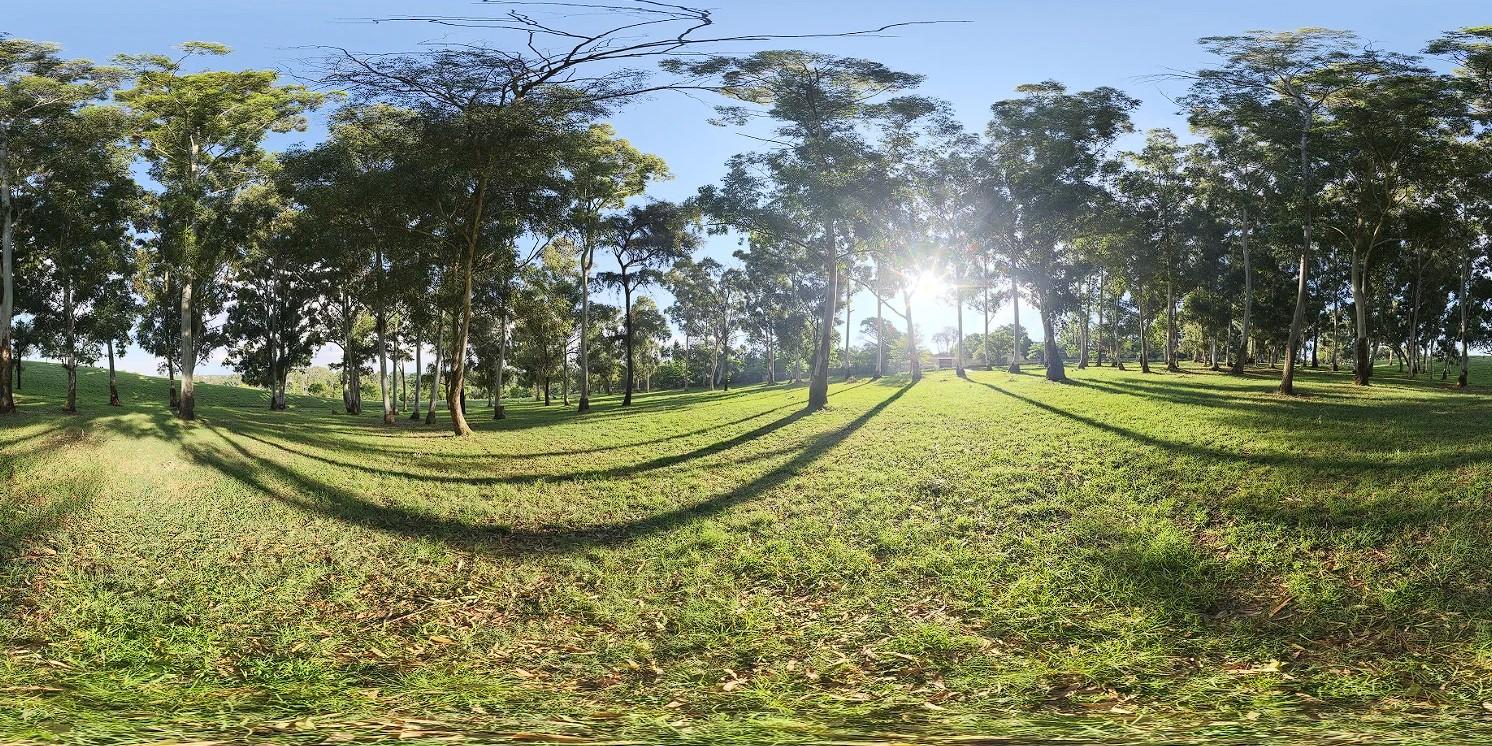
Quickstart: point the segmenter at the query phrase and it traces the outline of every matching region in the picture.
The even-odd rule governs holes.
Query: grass
[[[1299,399],[1274,396],[1272,375],[1074,371],[1070,386],[1002,372],[835,384],[829,411],[801,417],[805,389],[780,386],[643,395],[631,409],[600,396],[591,415],[516,401],[503,422],[474,406],[475,438],[454,439],[441,427],[336,414],[334,401],[293,398],[291,412],[269,412],[254,390],[202,386],[197,423],[169,417],[163,380],[121,374],[122,408],[107,407],[102,371],[83,371],[78,416],[60,415],[61,369],[28,362],[19,415],[0,420],[0,741],[88,743],[199,738],[236,742],[418,741],[456,734],[487,741],[634,738],[698,743],[929,740],[976,735],[1137,743],[1347,739],[1423,743],[1487,737],[1492,675],[1492,395],[1403,378],[1385,367],[1370,389],[1352,387],[1346,373],[1302,372]],[[1472,380],[1492,378],[1492,361],[1478,361]]]

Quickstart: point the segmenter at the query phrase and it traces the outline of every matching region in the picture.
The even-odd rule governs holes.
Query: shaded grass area
[[[0,733],[22,739],[82,742],[192,736],[319,743],[334,733],[365,740],[457,733],[500,741],[517,731],[581,738],[810,741],[889,732],[904,740],[980,734],[1136,742],[1322,738],[1342,734],[1448,743],[1484,732],[1492,654],[1491,397],[1383,372],[1371,389],[1354,388],[1346,374],[1302,373],[1303,398],[1276,397],[1269,370],[1242,376],[1075,370],[1069,386],[1001,372],[836,384],[828,412],[801,416],[805,390],[788,386],[648,394],[627,408],[600,396],[591,415],[514,400],[502,422],[473,406],[476,437],[456,440],[440,427],[340,415],[333,401],[293,398],[291,412],[269,412],[259,391],[203,386],[198,423],[179,423],[165,409],[163,380],[121,375],[125,408],[108,408],[102,371],[82,374],[79,416],[60,415],[61,370],[28,362],[21,414],[0,420],[0,645]],[[1472,380],[1492,376],[1481,360]]]

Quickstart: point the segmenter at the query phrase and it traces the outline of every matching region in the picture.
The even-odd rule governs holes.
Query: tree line
[[[547,402],[555,385],[585,413],[595,388],[620,391],[627,406],[639,386],[726,386],[744,380],[808,379],[808,409],[824,407],[832,371],[920,375],[929,358],[914,314],[916,285],[930,272],[945,278],[958,325],[933,335],[958,369],[1039,363],[1050,380],[1065,381],[1067,364],[1179,368],[1185,358],[1242,373],[1249,364],[1282,365],[1280,392],[1292,394],[1298,365],[1349,366],[1357,384],[1369,385],[1375,362],[1389,356],[1413,375],[1453,369],[1464,387],[1469,353],[1492,329],[1486,231],[1492,91],[1492,26],[1444,33],[1417,55],[1382,51],[1341,30],[1306,29],[1202,38],[1214,66],[1163,76],[1186,81],[1187,140],[1164,128],[1136,135],[1131,114],[1140,101],[1113,87],[1074,91],[1055,81],[1032,82],[993,104],[983,132],[968,131],[945,102],[917,93],[923,78],[868,60],[794,50],[712,55],[709,45],[777,37],[702,37],[709,13],[670,6],[664,19],[686,30],[639,36],[629,23],[587,34],[551,29],[517,12],[501,17],[513,29],[566,45],[469,45],[387,56],[327,50],[312,86],[283,82],[273,71],[210,69],[226,46],[191,41],[173,55],[120,55],[110,66],[64,57],[58,45],[0,36],[0,217],[4,217],[0,321],[0,410],[13,410],[19,357],[30,349],[62,362],[68,373],[67,410],[76,410],[76,367],[108,359],[112,405],[114,358],[131,342],[162,359],[180,417],[195,417],[197,361],[216,350],[283,410],[287,380],[325,345],[336,345],[344,410],[360,413],[364,395],[378,395],[385,423],[406,407],[430,423],[442,398],[456,434],[467,434],[466,389],[486,392],[499,419],[507,392],[524,387]],[[678,89],[720,96],[714,124],[750,131],[761,147],[729,159],[724,177],[681,203],[648,198],[669,167],[622,138],[605,120],[623,105],[649,105]],[[304,129],[313,109],[332,108],[324,141],[269,153],[267,136]],[[731,261],[701,255],[709,234],[739,239]],[[866,293],[876,304],[854,347],[854,300]],[[991,330],[992,315],[1009,305],[1015,323]],[[1022,309],[1039,321],[1033,345],[1019,319]],[[592,300],[603,289],[621,297],[619,308]],[[672,299],[664,309],[648,293],[661,287]],[[1429,58],[1449,60],[1449,75],[1428,67]]]

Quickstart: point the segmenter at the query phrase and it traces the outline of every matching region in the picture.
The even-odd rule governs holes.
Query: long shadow
[[[219,451],[192,444],[183,447],[196,461],[215,469],[287,505],[352,524],[411,538],[428,538],[493,555],[512,556],[539,553],[566,553],[593,547],[627,543],[697,519],[715,515],[745,501],[753,499],[784,483],[849,437],[906,393],[909,387],[903,387],[845,425],[821,437],[786,462],[743,485],[699,503],[632,520],[580,528],[554,527],[517,531],[507,527],[477,525],[404,508],[377,504],[274,462],[258,458],[219,430],[213,431],[236,454],[227,458]],[[297,494],[289,495],[265,480],[263,473],[295,485]],[[775,429],[787,423],[780,420],[766,427]],[[795,421],[804,417],[801,413],[783,419]]]
[[[1173,441],[1160,438],[1064,409],[1017,393],[992,383],[970,379],[971,383],[985,387],[1042,411],[1145,445],[1200,458],[1236,460],[1249,463],[1343,471],[1360,470],[1377,472],[1401,470],[1413,468],[1443,468],[1476,461],[1487,456],[1484,451],[1456,454],[1455,458],[1442,455],[1429,455],[1410,458],[1376,459],[1323,458],[1300,454],[1275,453],[1257,454],[1245,454],[1204,446],[1194,443]]]
[[[238,427],[237,432],[244,437],[291,454],[321,462],[328,465],[391,477],[442,483],[478,485],[531,484],[543,481],[561,482],[585,479],[627,477],[672,466],[725,451],[775,431],[796,421],[806,414],[800,410],[728,439],[682,453],[661,456],[632,465],[558,473],[539,473],[493,476],[465,476],[411,472],[372,466],[342,460],[299,449],[251,434],[255,427]]]
[[[560,473],[535,473],[511,475],[480,476],[422,473],[379,467],[339,459],[263,438],[263,433],[283,438],[286,433],[241,421],[234,430],[245,437],[294,455],[318,461],[331,466],[357,470],[389,477],[444,483],[474,485],[531,484],[543,481],[571,481],[583,479],[628,477],[720,453],[789,425],[804,415],[803,409],[731,438],[681,453],[665,455],[630,465]],[[702,429],[707,431],[752,420],[796,405],[792,403],[727,423]],[[657,442],[686,437],[688,433],[661,439]],[[836,395],[866,383],[836,390]],[[300,443],[315,448],[314,443]]]

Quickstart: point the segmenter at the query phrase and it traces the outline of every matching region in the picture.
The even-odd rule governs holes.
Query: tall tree
[[[1040,313],[1045,339],[1043,356],[1048,380],[1063,381],[1066,377],[1056,334],[1056,322],[1075,303],[1074,282],[1086,273],[1072,251],[1074,242],[1097,213],[1105,194],[1099,178],[1116,167],[1106,154],[1116,138],[1132,129],[1128,113],[1140,102],[1110,87],[1070,93],[1060,82],[1048,81],[1018,87],[1023,97],[997,102],[986,134],[991,144],[980,175],[992,209],[990,230],[993,241],[1003,247],[1014,276],[1028,286]]]
[[[222,44],[189,42],[180,45],[181,55],[175,58],[159,54],[122,55],[118,61],[134,73],[134,86],[115,95],[134,113],[135,137],[156,181],[163,186],[161,228],[168,237],[180,297],[181,371],[180,418],[195,419],[194,374],[199,350],[193,333],[199,324],[201,310],[192,299],[203,284],[213,282],[235,247],[204,239],[205,228],[239,191],[259,177],[258,163],[266,157],[260,145],[268,133],[305,129],[304,113],[320,104],[324,96],[299,85],[277,85],[277,73],[263,70],[186,72],[186,61],[197,55],[225,55],[231,50]]]
[[[600,273],[597,278],[605,285],[619,289],[623,296],[623,338],[625,354],[625,376],[622,406],[631,406],[636,381],[635,328],[633,312],[633,297],[640,288],[663,281],[663,269],[690,255],[699,242],[697,236],[691,229],[694,210],[667,202],[653,202],[610,217],[603,224],[603,243],[607,246],[618,269]]]
[[[15,405],[11,382],[11,367],[16,358],[11,335],[17,301],[15,276],[16,230],[20,218],[18,200],[26,196],[35,182],[32,177],[49,167],[40,149],[54,124],[81,105],[99,99],[122,77],[117,69],[96,66],[88,61],[61,58],[59,45],[10,37],[0,32],[0,414],[14,411]]]

